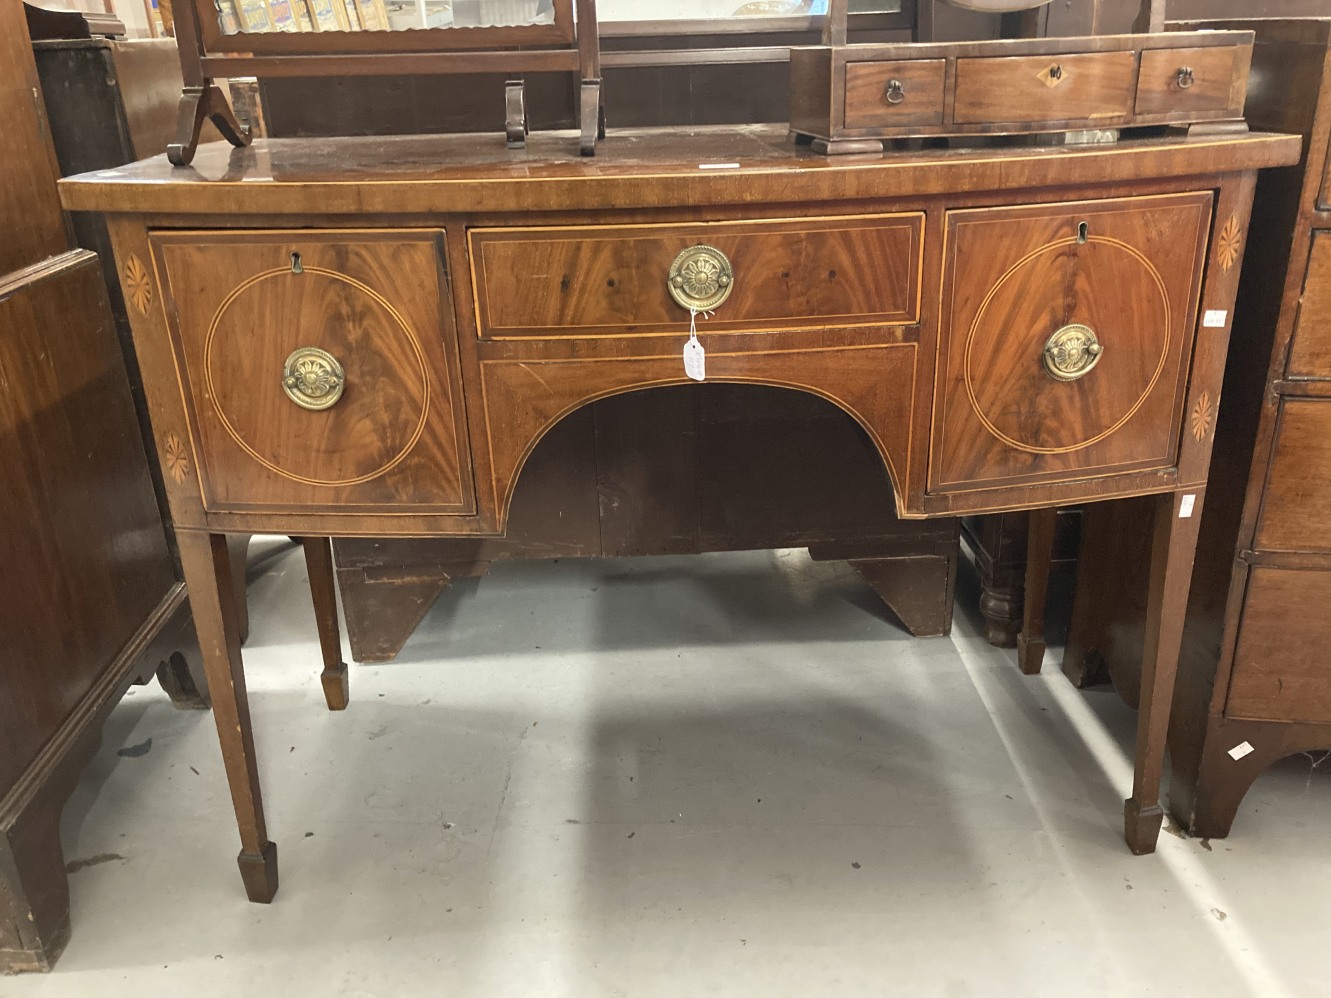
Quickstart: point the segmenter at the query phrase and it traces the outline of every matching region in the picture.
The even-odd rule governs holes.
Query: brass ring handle
[[[1101,360],[1104,350],[1093,330],[1082,324],[1068,324],[1051,335],[1045,345],[1042,356],[1045,371],[1050,377],[1062,382],[1073,382],[1087,375]]]
[[[888,104],[895,105],[901,104],[905,99],[904,85],[899,79],[892,79],[888,81],[885,89],[884,98]]]
[[[340,363],[330,354],[316,347],[302,347],[290,354],[284,365],[282,384],[286,395],[297,405],[306,410],[321,411],[332,407],[342,396],[345,386],[345,373]]]
[[[1195,75],[1194,70],[1190,67],[1185,66],[1178,69],[1176,79],[1177,84],[1180,89],[1189,89],[1195,84]]]
[[[700,244],[688,248],[677,255],[670,268],[667,285],[671,297],[682,307],[699,311],[710,311],[722,304],[730,295],[734,286],[733,266],[723,252],[713,247]]]

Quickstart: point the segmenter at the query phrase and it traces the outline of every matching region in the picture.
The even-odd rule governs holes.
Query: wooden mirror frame
[[[249,144],[249,131],[238,123],[214,79],[233,76],[276,77],[365,76],[369,75],[564,72],[577,74],[581,82],[580,118],[582,155],[594,155],[597,139],[604,136],[604,112],[601,96],[599,39],[595,0],[554,0],[555,23],[546,25],[288,33],[222,32],[212,0],[187,0],[176,10],[175,23],[184,87],[178,111],[176,141],[167,146],[168,159],[179,167],[193,159],[203,121],[210,119],[226,139],[239,148]],[[509,83],[506,94],[506,132],[510,148],[523,146],[527,129],[525,94],[520,78]]]

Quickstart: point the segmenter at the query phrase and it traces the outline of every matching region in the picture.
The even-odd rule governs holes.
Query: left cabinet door
[[[292,230],[284,231],[156,231],[152,249],[165,274],[167,314],[197,453],[204,504],[209,511],[330,511],[475,513],[474,490],[463,414],[455,326],[444,270],[441,230]]]

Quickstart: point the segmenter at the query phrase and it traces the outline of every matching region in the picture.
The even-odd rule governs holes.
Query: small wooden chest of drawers
[[[873,148],[875,140],[964,133],[1009,134],[1080,129],[1106,129],[1242,118],[1252,47],[1251,32],[1204,32],[922,45],[856,44],[793,48],[791,54],[792,90],[791,130],[823,153],[862,152]]]

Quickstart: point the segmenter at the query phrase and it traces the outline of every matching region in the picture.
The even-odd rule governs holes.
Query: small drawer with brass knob
[[[846,68],[845,125],[849,128],[868,128],[887,125],[920,125],[939,124],[943,121],[945,68],[946,59],[930,59],[892,62],[849,63]]]
[[[1142,53],[1136,100],[1136,113],[1141,114],[1175,113],[1220,110],[1242,101],[1246,76],[1242,71],[1246,63],[1246,53],[1237,46],[1147,50]]]

